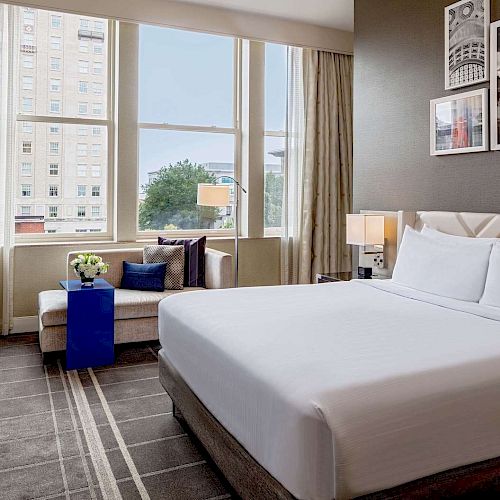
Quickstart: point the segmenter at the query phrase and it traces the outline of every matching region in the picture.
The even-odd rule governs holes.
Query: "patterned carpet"
[[[186,433],[172,415],[172,402],[158,381],[157,354],[158,343],[117,346],[115,365],[108,367],[64,373],[62,360],[54,359],[44,367],[35,334],[0,338],[0,499],[65,499],[76,500],[110,498],[137,499],[231,499],[228,486],[204,453]]]

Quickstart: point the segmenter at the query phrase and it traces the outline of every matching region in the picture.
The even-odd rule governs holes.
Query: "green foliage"
[[[274,174],[273,172],[267,172],[265,179],[265,211],[264,215],[265,223],[265,227],[280,227],[282,224],[282,210],[283,188],[283,176]]]
[[[162,167],[155,179],[143,186],[145,198],[139,207],[139,230],[160,230],[174,227],[180,229],[202,229],[211,228],[218,215],[218,209],[214,207],[200,207],[196,204],[197,198],[197,183],[213,183],[216,177],[205,170],[202,165],[193,163],[186,159],[175,164]]]

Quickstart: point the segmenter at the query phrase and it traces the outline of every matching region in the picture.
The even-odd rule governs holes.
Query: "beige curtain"
[[[302,182],[300,238],[298,246],[298,283],[311,283],[319,272],[351,271],[351,248],[346,244],[345,227],[346,214],[352,212],[352,93],[353,61],[351,56],[304,48],[302,52],[303,60],[304,119],[304,144]]]

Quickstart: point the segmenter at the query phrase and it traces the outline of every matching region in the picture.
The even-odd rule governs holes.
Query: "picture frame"
[[[500,20],[491,24],[490,31],[490,118],[490,146],[491,150],[500,150]]]
[[[430,101],[430,154],[433,156],[477,152],[488,151],[488,89],[480,89],[448,96]]]
[[[445,89],[450,90],[489,81],[489,50],[490,0],[460,0],[445,8],[444,30],[445,34]]]

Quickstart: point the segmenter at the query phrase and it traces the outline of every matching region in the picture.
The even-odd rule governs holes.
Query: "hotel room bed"
[[[431,295],[385,281],[354,281],[328,284],[222,290],[173,296],[161,302],[159,313],[161,380],[183,411],[177,387],[184,383],[209,413],[249,455],[284,488],[275,490],[274,498],[329,499],[348,498],[379,491],[429,475],[500,456],[500,309]]]

